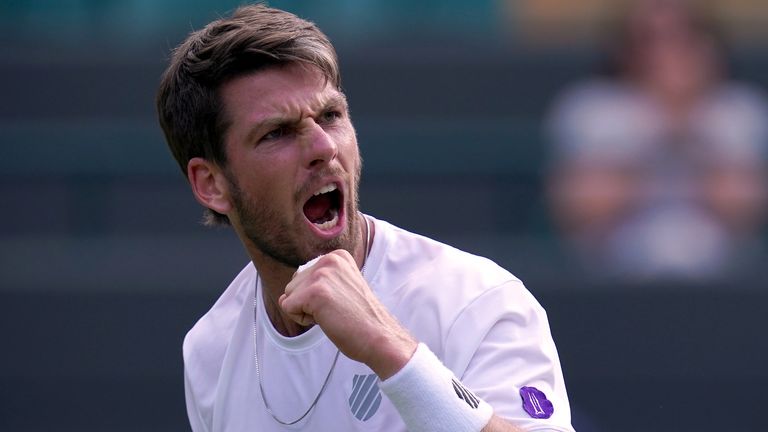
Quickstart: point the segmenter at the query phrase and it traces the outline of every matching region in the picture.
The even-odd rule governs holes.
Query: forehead
[[[224,84],[220,89],[220,93],[224,108],[231,123],[243,122],[253,125],[266,119],[279,116],[292,117],[310,115],[326,106],[330,102],[343,97],[342,93],[335,88],[331,84],[317,68],[296,64],[290,64],[270,68],[238,77]]]

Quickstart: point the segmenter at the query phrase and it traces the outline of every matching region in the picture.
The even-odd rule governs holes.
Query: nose
[[[326,164],[335,159],[338,153],[338,147],[336,141],[319,125],[316,122],[312,121],[306,134],[307,166],[311,168],[319,165]]]

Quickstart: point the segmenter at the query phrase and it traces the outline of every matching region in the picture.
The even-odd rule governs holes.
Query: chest
[[[293,350],[276,346],[265,334],[258,333],[254,343],[252,334],[243,333],[235,336],[240,339],[227,353],[218,381],[212,415],[213,431],[285,431],[308,430],[369,431],[406,431],[395,409],[378,389],[378,379],[367,366],[348,359],[341,354],[335,359],[337,350],[326,338],[311,346]],[[274,417],[289,424],[306,414],[305,418],[292,425],[282,425]]]

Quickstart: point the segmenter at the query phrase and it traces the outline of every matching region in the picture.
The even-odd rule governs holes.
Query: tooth
[[[339,212],[335,210],[331,210],[331,211],[333,215],[332,219],[323,223],[319,224],[315,224],[317,227],[324,230],[332,228],[336,226],[339,220],[338,213]]]
[[[323,187],[319,190],[313,194],[315,196],[333,191],[337,189],[336,185],[332,183]]]

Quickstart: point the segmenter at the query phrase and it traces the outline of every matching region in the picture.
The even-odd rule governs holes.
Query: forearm
[[[487,425],[483,428],[481,432],[526,432],[521,427],[515,426],[511,424],[507,421],[495,415],[493,415]]]
[[[722,168],[711,173],[707,178],[701,191],[704,203],[724,222],[736,233],[749,233],[759,226],[766,210],[766,202],[768,198],[765,184],[767,179],[763,171],[754,168],[738,167]]]
[[[557,222],[565,231],[576,234],[586,231],[600,231],[622,216],[632,205],[638,191],[638,185],[635,179],[626,172],[598,167],[569,167],[553,177],[549,186],[549,194],[553,212]]]

